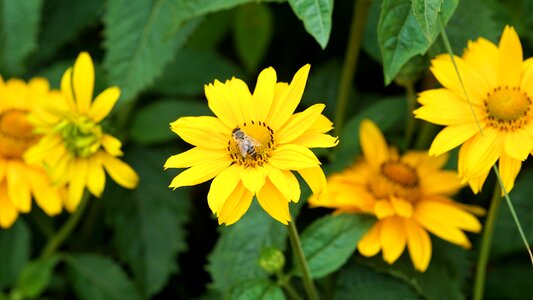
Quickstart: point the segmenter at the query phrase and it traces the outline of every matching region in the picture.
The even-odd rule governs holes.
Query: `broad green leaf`
[[[200,97],[205,100],[204,91],[204,85],[211,83],[216,79],[223,82],[234,76],[246,80],[243,76],[244,71],[232,62],[217,53],[211,49],[205,49],[193,47],[184,47],[179,53],[174,61],[168,65],[162,75],[156,81],[151,90],[156,93],[159,93],[167,96],[180,97]],[[207,105],[207,100],[203,102]]]
[[[43,11],[43,22],[41,32],[39,36],[39,55],[35,59],[42,61],[49,58],[55,54],[61,47],[77,38],[83,30],[96,25],[104,7],[104,0],[81,1],[61,0],[49,0],[44,2]]]
[[[383,0],[381,9],[381,13],[378,25],[378,41],[380,45],[384,71],[385,83],[387,85],[394,79],[404,64],[411,58],[416,55],[424,55],[435,40],[428,40],[424,35],[421,28],[414,15],[410,0]],[[441,19],[446,24],[457,6],[458,0],[451,0],[443,2]]]
[[[213,251],[209,256],[207,269],[211,275],[212,281],[212,287],[220,291],[225,292],[235,284],[246,279],[263,279],[268,277],[267,273],[261,269],[258,263],[261,249],[265,247],[275,247],[283,251],[285,247],[287,232],[286,226],[275,220],[262,210],[255,200],[242,219],[233,225],[226,227],[220,227],[221,234]]]
[[[209,109],[206,102],[190,100],[165,99],[154,101],[154,102],[138,110],[134,116],[130,130],[130,137],[137,143],[146,145],[162,143],[170,141],[176,141],[180,139],[175,133],[171,131],[169,123],[174,121],[180,117],[185,116],[213,115]]]
[[[37,49],[37,44],[39,28],[41,17],[42,0],[19,0],[15,1],[9,0],[2,0],[0,10],[1,14],[0,19],[1,24],[0,27],[2,39],[1,45],[2,63],[2,67],[5,72],[17,75],[24,73],[25,69],[24,62],[33,51]]]
[[[370,268],[350,262],[340,271],[335,290],[334,299],[336,300],[367,299],[393,300],[400,299],[419,299],[422,297],[414,289],[407,284],[395,278],[374,270]]]
[[[20,294],[27,298],[34,298],[39,296],[49,285],[54,269],[61,259],[57,256],[51,256],[49,257],[32,261],[25,266],[20,275],[16,284],[16,288]]]
[[[434,40],[437,35],[439,31],[439,24],[438,17],[440,13],[444,0],[412,0],[412,6],[414,15],[428,41]]]
[[[491,263],[488,269],[485,287],[485,299],[499,299],[520,300],[529,297],[524,295],[531,295],[531,284],[533,277],[530,263],[527,254],[525,254],[511,260],[509,259],[504,260],[495,263]]]
[[[66,255],[65,258],[68,268],[68,278],[72,283],[77,299],[86,300],[98,299],[103,300],[120,300],[124,299],[135,300],[142,299],[141,295],[135,288],[131,281],[117,263],[106,257],[95,255],[76,254],[78,255]]]
[[[254,72],[257,68],[266,54],[273,32],[273,18],[272,13],[269,7],[265,5],[249,4],[236,9],[233,25],[233,33],[235,49],[241,61],[249,73]]]
[[[0,229],[0,288],[10,287],[14,285],[21,271],[29,260],[31,247],[30,243],[31,233],[22,219],[18,219],[12,227],[8,229]]]
[[[533,20],[529,17],[533,12],[533,1],[527,0],[489,1],[484,1],[477,0],[473,1],[465,1],[468,2],[480,2],[484,7],[485,13],[488,11],[496,26],[493,33],[499,37],[505,25],[511,25],[514,27],[521,37],[527,39],[528,44],[533,44],[533,35],[532,31],[533,27]],[[487,28],[483,29],[479,28],[478,30],[489,30],[492,28]],[[522,42],[524,44],[523,39]]]
[[[382,59],[380,50],[380,46],[378,42],[378,36],[377,31],[379,18],[380,16],[382,0],[373,0],[370,5],[368,13],[367,20],[363,37],[362,45],[364,52],[377,62],[382,63]]]
[[[179,266],[176,262],[177,255],[186,249],[184,224],[189,220],[189,198],[185,189],[172,190],[167,187],[172,177],[170,172],[164,172],[162,166],[169,155],[167,151],[148,150],[144,148],[134,148],[128,150],[126,158],[138,173],[141,179],[139,186],[134,191],[127,191],[123,189],[115,190],[116,194],[108,194],[104,197],[108,207],[108,217],[113,229],[113,240],[121,259],[125,261],[132,270],[135,282],[143,294],[144,298],[149,298],[163,288],[172,274],[178,271]]]
[[[246,281],[240,282],[231,288],[229,292],[225,298],[227,300],[284,300],[285,298],[284,294],[280,287],[276,285],[272,282],[267,280],[248,280]]]
[[[219,44],[225,40],[231,31],[232,24],[234,15],[233,10],[224,10],[211,14],[199,26],[188,42],[187,47],[199,48],[204,49],[214,50]]]
[[[347,214],[335,215],[337,216],[329,215],[317,220],[304,230],[301,236],[302,247],[313,278],[319,278],[327,275],[335,271],[341,267],[355,251],[357,243],[361,238],[370,228],[374,222],[374,218],[363,215]]]
[[[491,258],[494,259],[516,253],[523,253],[524,257],[527,252],[515,224],[509,209],[505,201],[501,204],[496,221],[494,235],[494,241],[491,252]],[[530,200],[533,193],[533,187],[531,183],[533,179],[533,169],[527,169],[519,175],[511,192],[510,197],[527,239],[530,243],[533,243],[533,216],[530,212],[533,211],[533,202]],[[527,259],[523,262],[527,264]]]
[[[200,19],[194,19],[189,22],[182,24],[176,32],[171,32],[170,28],[175,24],[175,20],[181,14],[179,1],[163,0],[148,1],[142,0],[109,0],[104,17],[105,31],[105,42],[106,54],[104,58],[104,66],[109,75],[109,80],[112,85],[118,85],[122,91],[122,100],[127,102],[131,101],[143,90],[153,83],[154,79],[163,72],[164,68],[175,56],[177,51],[187,40],[199,23]]]
[[[291,5],[292,9],[298,18],[303,21],[305,28],[309,34],[311,34],[323,49],[327,46],[329,39],[331,30],[333,6],[333,0],[289,0],[289,4]]]

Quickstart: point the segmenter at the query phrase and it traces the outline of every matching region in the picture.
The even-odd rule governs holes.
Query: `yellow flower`
[[[422,272],[426,270],[431,259],[432,247],[428,231],[447,241],[468,248],[472,246],[463,231],[480,232],[481,224],[469,211],[482,214],[483,210],[478,207],[473,207],[454,202],[450,197],[459,191],[461,185],[456,172],[442,169],[447,160],[446,156],[431,157],[424,151],[409,151],[401,157],[395,148],[388,147],[382,134],[373,122],[366,120],[361,122],[360,133],[361,145],[364,157],[346,170],[328,178],[328,192],[320,199],[310,197],[310,205],[336,209],[336,213],[362,213],[375,215],[378,220],[359,242],[357,248],[362,255],[369,257],[375,255],[381,250],[385,261],[392,264],[399,258],[407,245],[411,259],[416,269]]]
[[[121,142],[114,137],[103,132],[100,122],[109,114],[119,97],[121,91],[116,87],[112,87],[105,90],[92,101],[94,84],[94,66],[89,54],[82,52],[76,60],[73,68],[69,68],[64,74],[61,81],[61,92],[52,93],[41,102],[43,109],[33,112],[29,119],[34,125],[36,132],[43,135],[42,139],[34,146],[28,150],[24,156],[28,162],[41,163],[45,166],[54,183],[58,185],[68,184],[68,192],[66,204],[67,210],[74,211],[78,206],[86,186],[93,196],[101,197],[105,184],[104,168],[112,179],[122,186],[128,188],[135,188],[138,182],[138,176],[131,167],[116,157],[122,155]]]
[[[446,126],[435,138],[429,151],[430,155],[440,155],[460,145],[458,171],[463,180],[468,182],[475,193],[479,192],[492,166],[499,160],[499,168],[506,191],[511,191],[516,177],[521,167],[521,162],[525,160],[533,148],[533,111],[532,107],[533,87],[533,59],[523,60],[521,43],[515,30],[508,25],[504,30],[498,46],[482,38],[468,44],[463,56],[454,58],[462,78],[471,106],[467,102],[464,92],[449,55],[441,55],[432,61],[432,72],[444,88],[430,90],[420,93],[418,100],[423,106],[414,111],[416,117],[437,124]],[[474,111],[483,133],[481,135],[473,113]]]
[[[314,193],[320,194],[324,189],[326,181],[318,159],[309,148],[335,146],[338,140],[325,133],[332,129],[332,123],[321,114],[325,106],[321,104],[314,105],[302,112],[293,114],[302,97],[310,67],[306,64],[295,75],[291,83],[277,82],[275,70],[270,67],[260,73],[253,95],[242,80],[234,78],[223,83],[217,81],[204,87],[209,106],[216,116],[182,117],[171,124],[171,129],[185,141],[195,147],[183,153],[170,157],[165,164],[165,168],[189,168],[175,177],[169,187],[175,188],[195,185],[214,178],[207,198],[210,209],[218,216],[219,223],[229,225],[238,221],[247,210],[255,194],[263,209],[275,219],[285,224],[291,220],[288,207],[288,201],[298,202],[300,195],[300,187],[297,179],[291,170],[297,171],[309,185]]]
[[[62,210],[64,198],[64,194],[60,188],[53,187],[49,178],[42,167],[30,165],[24,162],[22,156],[27,149],[38,141],[40,137],[32,133],[33,127],[27,120],[27,116],[30,111],[34,110],[39,99],[49,93],[49,83],[43,78],[34,78],[29,83],[16,79],[10,79],[5,83],[0,76],[0,227],[5,228],[10,227],[17,218],[19,213],[28,213],[31,209],[31,198],[33,197],[46,214],[51,215],[59,214]]]

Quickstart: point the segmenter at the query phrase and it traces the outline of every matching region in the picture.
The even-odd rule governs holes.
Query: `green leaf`
[[[487,273],[485,294],[487,299],[514,299],[518,300],[525,299],[524,297],[531,294],[531,289],[532,271],[527,254],[525,254],[512,260],[506,260],[495,263],[491,263]]]
[[[249,73],[255,71],[264,57],[266,53],[273,34],[273,18],[272,13],[269,7],[265,5],[249,4],[236,9],[233,26],[233,32],[235,49],[241,61]]]
[[[228,300],[284,300],[285,297],[281,288],[271,282],[267,280],[249,280],[238,283],[234,286],[229,292],[225,299]]]
[[[127,299],[132,300],[143,299],[123,270],[111,259],[103,256],[78,254],[79,255],[69,255],[65,256],[65,261],[68,266],[68,277],[71,281],[73,285],[74,291],[78,299],[85,300],[99,299],[102,300],[118,300]]]
[[[162,143],[179,139],[177,135],[170,130],[169,123],[174,121],[180,117],[185,116],[191,116],[212,115],[206,103],[192,100],[162,99],[154,102],[138,110],[134,116],[130,130],[130,137],[137,143],[146,145]]]
[[[218,54],[212,49],[204,49],[193,47],[184,47],[178,54],[175,60],[167,66],[164,72],[157,80],[152,88],[154,92],[169,96],[186,97],[195,97],[201,95],[204,100],[204,85],[212,82],[216,79],[223,81],[234,76],[242,79],[246,79],[243,75],[244,71],[232,62]]]
[[[30,244],[31,234],[27,226],[21,218],[10,228],[0,230],[0,288],[10,287],[14,285],[21,271],[29,260],[31,247]]]
[[[268,277],[267,273],[260,268],[258,262],[262,248],[271,247],[275,247],[283,251],[285,247],[287,232],[286,227],[271,217],[259,207],[255,200],[242,219],[233,225],[226,227],[220,227],[221,234],[212,253],[208,256],[208,264],[207,268],[213,281],[212,287],[223,292],[227,291],[230,287],[239,282],[248,279],[263,279]]]
[[[22,271],[17,281],[16,288],[24,297],[31,298],[38,297],[48,286],[54,269],[60,260],[59,256],[52,256],[50,257],[36,260],[27,264]]]
[[[154,79],[161,74],[168,63],[174,58],[177,51],[186,41],[198,25],[200,20],[196,19],[181,25],[176,32],[171,32],[170,28],[175,25],[175,20],[181,14],[179,1],[163,0],[150,1],[140,0],[109,0],[104,18],[105,30],[105,46],[107,50],[104,60],[104,66],[109,75],[110,83],[121,87],[123,103],[131,101],[143,90],[153,83]]]
[[[494,240],[498,242],[492,243],[491,258],[495,259],[515,253],[526,253],[526,249],[520,236],[509,209],[505,201],[501,204],[496,221],[494,235]],[[533,186],[531,183],[533,179],[533,169],[528,169],[521,173],[516,180],[515,185],[510,195],[510,197],[527,239],[530,243],[533,243],[533,217],[531,213],[533,210],[533,202],[530,200],[533,193]],[[527,263],[526,259],[523,263]]]
[[[429,41],[434,40],[437,35],[439,31],[438,17],[443,4],[444,0],[412,0],[412,6],[414,15],[416,20],[420,26],[424,34]]]
[[[413,56],[425,54],[434,41],[435,36],[431,41],[427,39],[415,17],[412,9],[410,0],[384,0],[382,4],[381,13],[378,25],[378,41],[380,45],[384,71],[385,83],[387,85],[394,79],[404,64]],[[442,7],[442,15],[443,23],[446,24],[457,6],[458,0],[445,1]]]
[[[79,1],[63,0],[49,0],[44,3],[43,12],[43,20],[42,29],[39,38],[39,56],[35,59],[43,60],[52,56],[61,47],[77,38],[83,30],[90,26],[96,25],[99,17],[103,10],[104,0]]]
[[[42,0],[19,0],[15,1],[9,0],[3,0],[1,2],[1,26],[1,34],[3,38],[1,43],[2,63],[5,72],[18,75],[25,72],[24,62],[33,51],[37,49],[38,32],[41,19],[41,14]]]
[[[370,228],[374,222],[374,218],[362,215],[349,214],[335,215],[329,215],[317,220],[304,230],[301,236],[302,247],[309,266],[312,278],[319,278],[327,275],[339,269],[348,259],[356,249],[356,245],[361,238]]]
[[[118,194],[104,195],[108,206],[108,219],[111,223],[114,231],[113,239],[121,258],[127,262],[134,275],[135,282],[142,292],[144,298],[148,298],[161,290],[171,275],[177,271],[176,256],[186,249],[184,224],[188,221],[190,206],[187,191],[182,189],[173,191],[167,187],[172,177],[168,172],[163,172],[162,167],[169,155],[167,151],[148,150],[143,148],[134,148],[128,150],[126,158],[138,173],[141,179],[139,186],[133,191],[127,191],[123,189],[116,189]]]
[[[382,300],[409,299],[421,299],[420,295],[410,286],[395,278],[376,271],[368,267],[363,266],[350,262],[340,271],[335,292],[334,300],[348,300],[356,298],[359,299],[378,299]]]
[[[303,21],[305,28],[309,34],[311,34],[323,49],[327,46],[329,39],[331,30],[333,6],[333,0],[289,0],[292,9],[298,18]]]

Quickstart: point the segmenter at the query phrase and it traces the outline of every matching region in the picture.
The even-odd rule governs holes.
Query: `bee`
[[[245,159],[248,155],[252,156],[255,156],[256,152],[256,147],[262,146],[261,145],[261,143],[257,141],[248,135],[238,127],[232,130],[232,136],[234,140],[237,144],[241,154]]]

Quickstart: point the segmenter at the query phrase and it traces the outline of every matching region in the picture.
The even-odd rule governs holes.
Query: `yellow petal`
[[[329,148],[333,147],[337,145],[339,141],[337,137],[334,137],[327,134],[315,133],[305,133],[292,141],[292,143],[298,145],[308,148]]]
[[[433,215],[428,215],[425,210],[420,210],[417,205],[415,209],[415,213],[414,215],[417,222],[426,229],[435,235],[445,240],[455,244],[466,248],[470,248],[471,244],[466,236],[461,230],[447,222],[442,222],[433,218]]]
[[[490,41],[483,38],[479,38],[475,41],[469,41],[467,49],[464,51],[463,58],[467,64],[473,67],[480,74],[485,77],[491,88],[498,85],[497,77],[498,69],[498,48]]]
[[[100,153],[100,159],[105,169],[112,179],[118,184],[125,188],[132,189],[136,187],[138,183],[139,178],[135,171],[127,164],[121,160],[114,157],[110,155],[105,153]]]
[[[171,123],[171,129],[185,141],[190,144],[204,148],[213,149],[226,149],[231,136],[231,129],[227,128],[219,119],[208,116],[202,116],[198,117],[183,117]]]
[[[7,161],[2,158],[0,158],[0,181],[1,183],[4,179],[6,174],[6,169]]]
[[[52,216],[59,214],[62,211],[63,201],[60,195],[58,187],[53,187],[48,177],[45,173],[38,169],[26,168],[26,173],[30,183],[31,187],[35,200],[38,205],[47,215]]]
[[[239,89],[239,94],[236,95],[232,82],[237,79],[232,79],[224,84],[217,80],[212,84],[206,85],[204,89],[208,102],[208,106],[215,114],[221,122],[229,128],[233,129],[247,120],[245,116],[249,116],[250,112],[249,111],[243,112],[240,102],[251,102],[251,96],[246,86],[246,89]],[[247,99],[241,99],[241,97],[245,97]],[[245,94],[247,90],[249,94]]]
[[[253,196],[243,185],[239,184],[235,189],[230,195],[224,203],[219,215],[218,221],[220,225],[221,224],[225,223],[226,225],[230,225],[238,221],[244,214],[248,209],[251,203]]]
[[[308,168],[312,168],[321,164],[313,152],[307,148],[293,144],[279,145],[273,152],[272,156],[269,160],[269,163],[273,166],[282,170],[298,170]]]
[[[405,248],[407,239],[406,238],[406,234],[402,220],[398,217],[392,217],[381,220],[380,241],[382,249],[383,257],[386,262],[390,264],[394,263],[400,256],[403,252]]]
[[[459,192],[459,191],[463,185],[458,177],[457,172],[444,170],[442,171],[434,172],[426,174],[420,178],[420,188],[423,193],[428,195],[435,194],[454,195]]]
[[[97,156],[93,156],[88,164],[88,170],[87,187],[90,193],[95,196],[99,198],[102,194],[104,190],[105,184],[105,172],[99,157]]]
[[[277,84],[275,88],[284,91],[279,97],[275,96],[271,106],[271,108],[267,118],[267,122],[273,130],[277,132],[280,127],[286,123],[289,118],[293,113],[300,102],[304,91],[311,65],[307,64],[299,69],[293,78],[289,86],[286,89],[282,84],[280,89]]]
[[[379,200],[375,202],[374,207],[374,212],[376,216],[378,219],[382,219],[390,217],[395,215],[395,212],[392,205],[391,204],[388,200]]]
[[[523,55],[522,48],[518,35],[512,26],[506,26],[501,37],[499,45],[499,53],[498,60],[499,58],[498,80],[500,85],[505,86],[514,87],[519,86],[522,72]]]
[[[61,91],[64,96],[65,94],[65,100],[71,110],[77,111],[77,106],[74,102],[74,96],[72,88],[72,68],[68,68],[63,75],[61,81],[60,86],[61,84]]]
[[[505,136],[504,147],[506,154],[513,158],[518,160],[523,161],[529,156],[529,154],[533,149],[533,139],[526,131],[522,129],[512,131],[508,131]]]
[[[325,116],[321,114],[317,118],[313,124],[306,130],[306,133],[325,133],[333,129],[333,123]]]
[[[357,245],[357,248],[360,254],[366,257],[370,257],[375,255],[381,250],[380,237],[380,233],[381,221],[377,221],[373,226],[359,241]]]
[[[252,110],[254,113],[253,119],[256,121],[265,121],[267,117],[271,107],[273,100],[274,96],[274,92],[277,79],[275,70],[271,67],[265,69],[259,74],[257,82],[255,89],[253,93],[253,108]]]
[[[240,174],[243,170],[242,166],[237,165],[233,164],[219,174],[214,178],[212,182],[207,196],[208,204],[210,208],[214,214],[219,215],[220,212],[226,201],[235,190],[240,181]]]
[[[194,148],[179,154],[171,156],[172,157],[168,158],[164,166],[165,169],[172,168],[186,168],[204,163],[207,161],[216,160],[222,160],[226,158],[229,160],[227,150],[211,149],[207,149],[198,147],[194,147]]]
[[[420,227],[417,223],[409,219],[404,219],[404,225],[406,230],[407,236],[407,244],[410,256],[413,263],[416,269],[421,272],[425,272],[430,262],[432,251],[432,247],[430,238],[426,231]]]
[[[18,211],[22,212],[27,213],[31,210],[31,188],[29,184],[28,178],[26,178],[24,170],[24,166],[20,163],[12,160],[8,163],[6,167],[7,183],[7,190],[8,196],[12,204],[16,207]]]
[[[226,159],[220,159],[218,160],[206,161],[205,163],[196,165],[187,169],[176,176],[172,181],[169,187],[176,189],[176,188],[184,186],[191,186],[199,184],[209,180],[221,173],[224,170],[231,164],[231,161]]]
[[[1,184],[0,187],[0,228],[7,228],[11,227],[16,220],[18,216],[18,212],[15,206],[11,202],[8,197],[6,188],[5,184]]]
[[[110,87],[105,90],[96,97],[93,103],[90,108],[89,115],[94,122],[98,123],[106,117],[111,111],[120,97],[120,89],[117,87]]]
[[[390,203],[396,214],[401,217],[410,218],[413,212],[413,207],[411,203],[411,202],[405,200],[400,198],[395,197],[391,197],[390,199]]]
[[[326,193],[326,185],[327,183],[325,175],[323,171],[320,167],[315,167],[311,168],[299,169],[298,172],[306,182],[311,189],[314,195],[320,197],[321,194]]]
[[[78,207],[82,197],[87,180],[88,174],[88,161],[84,159],[77,158],[72,162],[73,174],[76,174],[70,178],[70,182],[68,187],[67,202],[65,203],[66,209],[70,212],[74,212]]]
[[[120,140],[112,136],[107,134],[103,134],[101,142],[104,148],[110,155],[115,156],[121,156],[124,154],[121,150],[121,148],[122,144]]]
[[[280,128],[276,135],[276,141],[280,144],[285,144],[291,142],[302,135],[316,120],[321,114],[326,105],[322,104],[315,104],[304,111],[296,114],[292,115],[284,126]]]
[[[417,214],[423,214],[425,219],[430,220],[468,231],[477,233],[481,231],[481,224],[478,219],[471,214],[455,206],[452,201],[442,201],[441,198],[448,200],[448,198],[437,195],[425,197],[424,200],[417,203],[416,208]]]
[[[469,185],[474,193],[476,194],[482,191],[482,187],[489,173],[489,171],[486,172],[481,175],[481,176],[470,178],[467,180]]]
[[[282,171],[285,177],[286,182],[287,182],[290,189],[290,196],[288,197],[287,198],[296,203],[299,201],[301,193],[300,186],[298,180],[294,174],[290,171],[284,170],[286,171]]]
[[[263,167],[254,167],[244,168],[240,175],[243,184],[254,196],[262,188],[265,183],[267,173]]]
[[[458,98],[456,94],[448,90],[439,89],[437,90],[431,90],[420,94],[419,103],[427,102],[419,108],[413,111],[416,118],[422,119],[435,124],[442,125],[459,125],[467,123],[475,123],[476,120],[472,111],[473,109],[478,119],[484,114],[482,108],[476,105],[472,105],[472,106],[462,99]],[[432,101],[424,100],[425,95],[437,98],[440,101]],[[438,91],[438,96],[436,95],[435,91]]]
[[[72,80],[74,95],[79,111],[83,113],[88,113],[90,109],[93,94],[94,86],[94,66],[91,58],[87,52],[82,52],[78,57],[75,62],[72,75]]]
[[[293,200],[295,203],[299,200],[293,198],[292,190],[290,185],[294,183],[288,181],[284,173],[286,172],[292,175],[291,171],[283,171],[279,169],[274,167],[267,163],[264,166],[267,174],[270,181],[280,192],[287,199]]]
[[[288,201],[270,181],[271,180],[266,180],[264,185],[257,195],[258,202],[261,206],[271,217],[284,224],[287,225],[290,220],[291,222],[291,217],[289,212]]]
[[[436,156],[440,155],[460,145],[478,133],[480,132],[476,124],[465,124],[461,125],[450,126],[446,127],[438,133],[433,142],[429,150],[429,155]]]
[[[469,177],[477,177],[484,173],[495,164],[503,150],[502,139],[502,134],[498,131],[489,127],[484,130],[484,136],[478,135],[473,138],[468,151],[465,156],[465,165],[466,167],[463,175]]]
[[[389,159],[389,150],[387,144],[383,135],[377,126],[371,121],[366,119],[361,122],[359,131],[362,151],[366,161],[376,169],[384,162]]]
[[[505,154],[502,154],[499,159],[499,170],[501,177],[503,183],[506,191],[509,193],[513,189],[515,180],[521,168],[521,161],[513,158]],[[502,195],[505,193],[502,189]]]
[[[533,95],[533,59],[530,58],[525,61],[523,65],[523,72],[520,84],[520,90],[525,92],[529,95]]]

